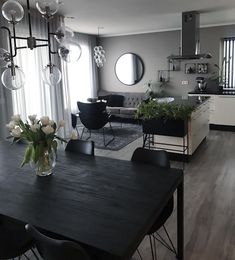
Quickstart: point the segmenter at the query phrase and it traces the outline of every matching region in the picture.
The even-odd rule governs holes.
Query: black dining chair
[[[4,216],[0,216],[0,258],[1,260],[6,259],[12,259],[16,258],[20,259],[24,256],[25,259],[29,259],[29,258],[26,254],[27,251],[31,250],[37,260],[38,258],[33,248],[34,246],[34,242],[30,235],[27,233],[24,227],[24,224],[17,221]]]
[[[25,228],[29,234],[34,240],[39,253],[44,260],[90,260],[90,258],[83,248],[77,243],[67,240],[60,240],[52,238],[49,237],[41,233],[31,225],[27,224]]]
[[[77,102],[77,104],[79,111],[79,116],[81,121],[84,126],[81,136],[81,140],[82,139],[85,127],[89,132],[89,138],[88,136],[87,141],[91,136],[91,131],[93,130],[97,130],[102,129],[103,131],[103,138],[104,146],[106,146],[111,142],[113,141],[115,137],[113,129],[110,122],[110,116],[108,112],[106,110],[106,102],[98,101],[100,102],[90,103]],[[113,138],[106,143],[105,136],[105,124],[109,124],[110,129],[113,136]]]
[[[73,152],[75,153],[89,155],[94,156],[94,143],[93,141],[89,141],[78,139],[74,140],[69,140],[69,141],[66,146],[65,151]]]
[[[152,258],[152,260],[157,260],[156,245],[156,240],[158,241],[177,256],[177,253],[172,241],[165,226],[165,223],[172,213],[174,208],[174,197],[172,196],[154,223],[149,230],[147,234],[149,236]],[[141,148],[137,148],[134,152],[132,156],[131,161],[136,163],[149,164],[159,167],[170,168],[170,162],[169,157],[167,152],[162,150],[152,150]],[[169,242],[166,241],[157,231],[162,227],[164,231]],[[142,260],[139,250],[138,252]]]
[[[77,127],[77,123],[78,115],[73,113],[71,113],[71,124],[73,129],[76,129],[78,136],[79,134],[79,132]]]

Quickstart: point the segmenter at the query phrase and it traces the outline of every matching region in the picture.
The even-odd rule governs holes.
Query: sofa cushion
[[[110,94],[107,102],[107,106],[112,107],[123,107],[124,97],[125,96],[121,95],[111,94],[111,96]]]
[[[124,108],[120,108],[120,114],[127,115],[135,115],[135,113],[137,110],[137,108],[132,108],[122,107]]]
[[[107,106],[106,108],[107,112],[113,115],[115,114],[116,115],[120,114],[120,107],[109,107]]]

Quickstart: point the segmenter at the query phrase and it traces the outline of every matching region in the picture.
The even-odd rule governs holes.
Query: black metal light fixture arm
[[[13,54],[12,43],[11,38],[12,38],[10,29],[8,27],[2,26],[1,25],[0,29],[6,30],[8,34],[8,39],[10,51],[10,57],[12,63],[13,61]]]

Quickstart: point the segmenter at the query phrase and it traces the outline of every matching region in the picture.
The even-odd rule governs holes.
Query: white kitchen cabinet
[[[228,95],[226,96],[217,96],[213,95],[215,96],[211,96],[210,103],[210,124],[221,125],[231,126],[235,126],[235,96]]]

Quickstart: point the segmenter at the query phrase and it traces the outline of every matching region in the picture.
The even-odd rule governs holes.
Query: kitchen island
[[[175,98],[170,104],[178,104],[190,106],[194,108],[187,122],[187,130],[185,136],[180,137],[161,134],[153,134],[154,141],[153,139],[154,146],[153,148],[166,150],[171,153],[174,157],[179,157],[176,155],[185,155],[192,156],[193,154],[204,139],[206,138],[209,133],[209,107],[210,103],[209,102],[210,98],[203,98],[199,104],[197,97],[188,97],[188,99]],[[183,148],[186,147],[186,149]]]

